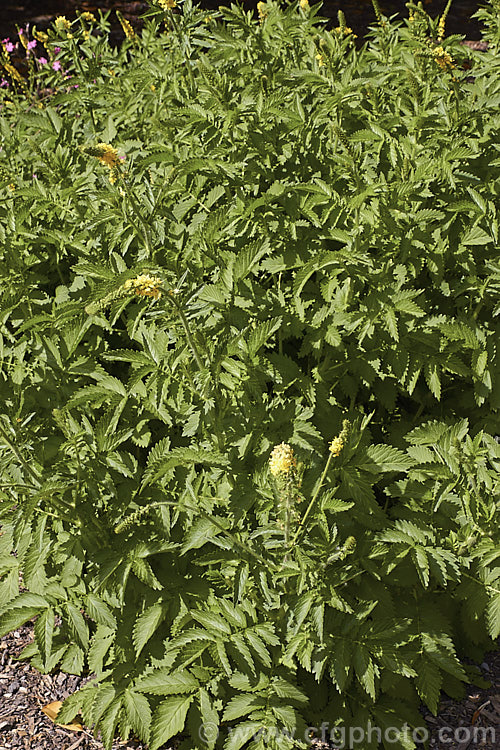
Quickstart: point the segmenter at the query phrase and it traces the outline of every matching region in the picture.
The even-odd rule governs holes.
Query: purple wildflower
[[[48,59],[42,56],[38,58],[38,63],[41,65],[46,65],[48,61],[46,60]]]
[[[52,65],[52,68],[56,71],[62,70],[61,69],[61,62],[59,61],[54,61]]]
[[[7,80],[2,78],[0,81],[0,88],[5,88],[9,87],[9,84]]]
[[[37,45],[37,41],[35,40],[30,40],[27,45],[27,49],[28,51],[34,49]]]
[[[61,48],[57,46],[55,46],[54,49],[54,53],[57,54],[61,51]]]
[[[11,42],[9,38],[2,40],[3,45],[4,44],[6,52],[10,53],[14,51],[15,49],[15,45]]]

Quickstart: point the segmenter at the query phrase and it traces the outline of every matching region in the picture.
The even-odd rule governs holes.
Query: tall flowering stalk
[[[116,14],[121,25],[126,38],[127,39],[133,42],[136,42],[137,36],[132,26],[128,20],[122,15],[120,11],[116,10]]]
[[[445,35],[445,26],[447,17],[451,6],[452,0],[448,0],[447,4],[440,18],[438,25],[438,33],[437,37],[438,43],[442,41]]]
[[[315,505],[331,463],[333,459],[339,457],[345,445],[350,429],[350,422],[344,419],[342,430],[339,435],[332,440],[329,447],[329,455],[318,485],[316,490],[305,512],[303,517],[299,523],[296,533],[291,542],[291,546],[295,545],[304,529],[306,521]]]
[[[291,534],[292,524],[297,516],[296,506],[297,492],[299,485],[297,470],[297,461],[293,449],[289,444],[283,442],[274,447],[269,459],[269,470],[275,481],[276,485],[278,501],[278,515],[280,525],[284,532],[285,542],[285,547],[288,549]]]

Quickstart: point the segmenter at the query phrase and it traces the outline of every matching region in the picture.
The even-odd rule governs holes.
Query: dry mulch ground
[[[25,646],[33,639],[33,626],[25,626],[0,639],[0,750],[103,750],[103,744],[95,739],[90,731],[85,730],[78,732],[67,730],[57,726],[41,711],[42,707],[58,700],[63,700],[76,690],[82,681],[81,677],[60,673],[49,675],[42,675],[25,662],[15,660]],[[116,742],[113,746],[113,750],[145,750],[145,746],[139,742],[130,741],[122,743]]]
[[[42,707],[55,701],[64,699],[78,688],[83,678],[62,673],[42,675],[26,663],[15,659],[33,637],[32,626],[27,625],[0,639],[0,750],[103,750],[102,743],[94,738],[91,732],[85,729],[79,732],[70,731],[57,726],[41,711]],[[444,695],[440,704],[438,716],[434,717],[423,710],[423,714],[430,734],[430,749],[435,750],[498,750],[500,746],[500,651],[489,653],[481,665],[482,675],[491,682],[491,686],[482,690],[470,685],[462,701],[453,701]],[[137,741],[115,742],[112,750],[146,750],[146,746]],[[362,750],[362,744],[357,744],[357,750]],[[166,747],[162,750],[172,750]]]

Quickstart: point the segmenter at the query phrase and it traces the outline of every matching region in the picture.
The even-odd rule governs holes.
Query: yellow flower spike
[[[343,420],[343,426],[342,430],[339,435],[332,440],[329,447],[329,451],[333,457],[338,457],[343,449],[350,429],[350,424],[349,420]]]
[[[330,453],[335,457],[339,456],[344,446],[344,441],[340,436],[336,436],[331,442],[329,448]]]
[[[438,25],[438,41],[440,41],[444,38],[445,34],[445,18],[441,18]]]
[[[455,68],[453,60],[449,53],[441,46],[433,47],[432,53],[436,62],[442,70],[449,71]]]
[[[107,166],[111,169],[115,169],[120,162],[117,149],[108,144],[100,142],[94,147],[88,147],[84,148],[84,152],[95,157],[103,164]]]
[[[147,273],[144,273],[132,279],[126,280],[122,286],[123,291],[132,291],[139,296],[145,296],[153,298],[156,300],[160,298],[162,293],[159,288],[163,281],[158,277],[153,276]]]
[[[157,4],[164,10],[173,10],[176,6],[177,8],[177,4],[176,0],[156,0]]]
[[[269,459],[269,468],[272,475],[276,477],[286,477],[296,468],[297,464],[293,449],[289,444],[282,442],[282,443],[274,447]]]
[[[4,70],[8,73],[12,80],[16,82],[27,96],[27,90],[26,81],[14,66],[7,62],[3,62],[3,66]]]
[[[437,31],[438,37],[436,41],[441,42],[445,35],[445,30],[446,20],[453,0],[448,0],[448,1],[440,18]]]
[[[356,39],[357,35],[353,33],[353,31],[351,27],[345,26],[343,27],[339,26],[334,29],[338,36],[351,36],[352,39]]]
[[[129,21],[125,18],[123,16],[119,11],[115,11],[124,32],[126,38],[130,40],[136,40],[136,34],[132,26]]]
[[[320,53],[319,53],[315,55],[315,59],[317,60],[319,68],[320,66],[321,68],[324,64],[324,59],[322,54]]]
[[[266,3],[261,0],[261,1],[257,3],[257,9],[260,21],[262,22],[265,18],[267,15],[266,7]]]

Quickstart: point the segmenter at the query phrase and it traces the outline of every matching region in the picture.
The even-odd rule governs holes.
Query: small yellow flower
[[[39,41],[44,44],[48,41],[49,37],[48,36],[45,32],[38,32],[38,31],[33,33],[33,36]]]
[[[144,273],[135,278],[126,280],[122,286],[125,291],[132,291],[139,296],[145,296],[154,298],[155,300],[161,298],[161,292],[158,287],[162,285],[162,280],[158,277],[152,276],[148,273]]]
[[[96,23],[96,19],[93,13],[87,11],[80,13],[80,18],[91,23]]]
[[[318,66],[321,67],[324,65],[324,59],[322,54],[321,53],[317,53],[315,56],[315,58],[318,62]]]
[[[68,32],[66,36],[67,39],[73,39],[74,37],[74,35],[72,33]]]
[[[340,36],[351,36],[353,40],[357,38],[357,36],[353,32],[352,28],[347,26],[343,27],[339,26],[334,29],[334,31]]]
[[[12,192],[16,191],[14,190],[16,189],[14,184],[12,183],[11,183],[8,185],[8,189]]]
[[[261,0],[257,4],[257,9],[259,17],[259,18],[262,22],[267,15],[266,7],[266,3]]]
[[[269,468],[272,475],[276,477],[281,476],[287,476],[296,468],[297,464],[293,449],[289,444],[282,442],[282,443],[274,447],[269,459]]]
[[[95,156],[101,163],[107,165],[111,169],[118,167],[119,161],[118,153],[117,149],[106,143],[99,143],[94,147],[87,147],[86,152],[93,156]]]
[[[157,4],[164,10],[170,10],[174,9],[177,5],[177,4],[176,0],[156,0]]]
[[[344,419],[343,422],[343,427],[339,435],[332,440],[330,444],[329,449],[330,453],[335,457],[339,456],[343,449],[350,430],[350,424],[349,420]]]
[[[331,442],[329,448],[330,453],[335,457],[339,456],[344,446],[344,441],[340,436],[336,436]]]
[[[90,32],[88,30],[84,30],[83,33],[83,37],[86,41],[87,40],[90,38]]]
[[[309,0],[299,0],[299,5],[302,10],[308,10],[309,8]]]
[[[60,31],[64,29],[69,30],[71,27],[71,23],[67,20],[65,16],[57,16],[54,22],[54,27],[55,25],[56,30]]]
[[[446,71],[449,71],[455,68],[452,57],[450,55],[442,46],[436,46],[432,51],[432,53],[436,62],[440,68]]]
[[[150,87],[151,91],[154,91],[152,92],[156,91],[156,86],[153,84],[151,84]]]

